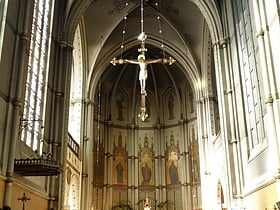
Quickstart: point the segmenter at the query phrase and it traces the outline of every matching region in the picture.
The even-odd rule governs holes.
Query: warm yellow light
[[[203,80],[198,80],[197,82],[197,86],[198,90],[203,90],[205,87],[205,81]]]

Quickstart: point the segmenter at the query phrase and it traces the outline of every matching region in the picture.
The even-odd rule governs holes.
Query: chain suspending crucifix
[[[146,89],[146,82],[148,75],[148,73],[147,68],[148,64],[157,63],[167,64],[171,65],[176,61],[175,59],[171,57],[167,58],[151,59],[146,59],[145,54],[147,50],[145,47],[145,41],[147,37],[143,29],[144,22],[143,15],[144,8],[143,5],[143,0],[141,0],[141,32],[138,37],[138,40],[142,42],[141,43],[140,47],[138,50],[139,54],[137,58],[138,59],[121,59],[123,58],[117,59],[115,58],[111,60],[111,64],[115,65],[120,64],[135,64],[139,65],[139,79],[141,90],[141,102],[140,111],[138,115],[138,116],[143,122],[148,116],[148,114],[146,109],[146,105],[145,98],[147,94]]]

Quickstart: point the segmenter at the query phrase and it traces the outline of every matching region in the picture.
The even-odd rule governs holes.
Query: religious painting
[[[143,186],[149,186],[154,185],[154,157],[153,144],[149,145],[147,134],[145,134],[144,141],[144,146],[142,147],[140,143],[139,148],[139,184]]]
[[[121,132],[119,132],[117,141],[117,145],[115,141],[114,140],[113,157],[113,169],[112,167],[113,175],[112,179],[113,184],[120,185],[127,185],[127,151],[126,144],[123,143],[123,136]]]
[[[176,145],[175,142],[173,133],[171,133],[169,143],[170,141],[170,144],[166,143],[167,147],[166,154],[166,173],[167,185],[177,185],[181,183],[180,178],[180,159],[179,161],[180,153],[179,148],[179,144],[178,140]]]

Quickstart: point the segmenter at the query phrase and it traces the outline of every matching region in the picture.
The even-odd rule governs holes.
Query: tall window
[[[250,150],[257,148],[264,142],[265,137],[264,126],[264,122],[263,118],[265,113],[264,106],[262,82],[259,75],[261,70],[260,66],[259,51],[255,36],[256,32],[254,21],[253,13],[250,9],[253,5],[249,5],[250,1],[244,0],[236,0],[235,3],[236,8],[235,13],[236,17],[237,29],[237,37],[239,37],[239,48],[241,53],[240,58],[241,75],[243,79],[244,100],[246,109],[246,118],[249,141]]]
[[[52,4],[53,0],[34,0],[34,6],[30,44],[27,80],[26,85],[23,120],[26,126],[22,134],[22,140],[30,147],[34,150],[40,150],[40,141],[42,134],[42,128],[44,117],[46,83],[48,75],[48,64],[49,56],[50,40],[52,21]]]
[[[5,25],[6,19],[7,5],[7,1],[3,0],[0,0],[0,58],[1,60],[2,49],[3,41],[3,37]]]
[[[82,113],[83,91],[82,93],[83,87],[83,58],[82,43],[82,39],[81,35],[82,35],[81,29],[79,24],[76,30],[73,44],[74,48],[73,53],[73,62],[71,76],[71,93],[70,98],[69,113],[69,117],[68,130],[71,135],[76,142],[76,143],[80,144],[81,138],[81,131]]]

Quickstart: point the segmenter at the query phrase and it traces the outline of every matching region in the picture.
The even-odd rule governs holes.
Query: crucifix
[[[149,64],[156,63],[160,63],[172,65],[176,60],[171,57],[170,58],[150,59],[145,59],[145,51],[148,51],[146,50],[144,41],[142,41],[141,44],[141,48],[138,49],[139,54],[137,59],[119,59],[113,58],[115,59],[111,60],[111,64],[115,65],[118,64],[123,64],[127,63],[134,64],[138,64],[140,69],[139,72],[139,79],[141,90],[141,103],[140,112],[138,116],[143,122],[148,116],[148,115],[146,111],[145,100],[145,96],[147,95],[146,90],[146,81],[148,76],[147,65]]]
[[[23,205],[22,210],[25,210],[25,204],[28,200],[32,200],[30,198],[26,197],[25,193],[22,194],[24,195],[20,198],[17,199],[21,201],[22,201]]]
[[[139,54],[137,58],[138,59],[119,59],[113,58],[110,62],[111,64],[115,66],[117,64],[126,64],[126,63],[139,65],[139,79],[141,90],[141,102],[140,111],[138,115],[138,116],[143,122],[148,116],[148,114],[146,109],[145,100],[145,96],[147,95],[146,90],[146,82],[148,75],[148,73],[147,68],[148,64],[156,63],[160,63],[172,65],[176,60],[171,57],[167,58],[151,59],[146,59],[145,57],[145,53],[147,50],[145,47],[145,41],[147,37],[143,29],[144,20],[143,19],[143,0],[141,0],[141,33],[139,34],[138,39],[141,43],[140,47],[138,50]]]

